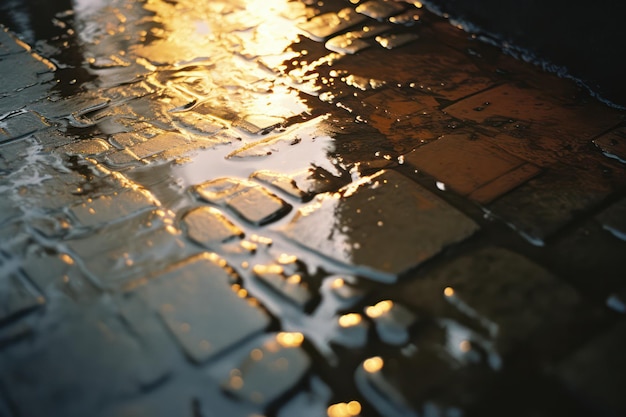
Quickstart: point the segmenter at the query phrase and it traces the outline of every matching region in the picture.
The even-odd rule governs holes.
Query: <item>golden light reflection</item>
[[[471,343],[469,341],[465,340],[464,340],[460,343],[459,347],[462,352],[466,352],[470,351],[471,347]]]
[[[253,273],[259,276],[271,274],[275,274],[279,275],[283,274],[284,270],[282,266],[276,264],[264,265],[258,264],[253,267]]]
[[[239,376],[237,375],[235,375],[231,377],[229,383],[231,388],[237,390],[241,389],[243,387],[244,383],[243,379]]]
[[[451,287],[446,287],[444,290],[444,294],[446,297],[450,297],[454,296],[455,292],[453,288]]]
[[[344,286],[345,285],[345,281],[341,278],[337,278],[331,282],[331,288],[336,289],[338,289]]]
[[[355,417],[359,415],[361,411],[361,404],[357,401],[351,401],[347,403],[343,402],[335,404],[329,406],[327,410],[327,415],[330,417]]]
[[[373,306],[367,307],[365,311],[367,316],[371,318],[377,318],[381,316],[390,311],[393,306],[393,302],[390,300],[385,300],[380,302]]]
[[[264,355],[263,356],[263,351],[257,348],[257,349],[252,350],[252,351],[250,354],[251,357],[254,361],[258,361],[262,359]]]
[[[281,264],[289,264],[293,263],[297,261],[297,257],[295,255],[291,255],[284,253],[283,253],[278,257],[277,262]]]
[[[286,280],[288,284],[300,284],[302,280],[302,278],[300,275],[296,274],[295,274],[291,276]]]
[[[73,265],[74,264],[74,260],[67,254],[62,254],[61,256],[60,254],[60,259],[65,263],[69,265]]]
[[[382,358],[378,356],[370,358],[369,358],[364,361],[363,366],[366,372],[370,373],[374,373],[378,372],[383,368],[384,364],[384,362]]]
[[[296,332],[282,332],[277,334],[276,339],[279,344],[284,347],[298,347],[304,342],[304,337],[302,333]]]
[[[350,313],[339,317],[339,318],[338,322],[340,326],[345,328],[350,327],[352,327],[358,325],[362,322],[362,317],[360,314],[356,313]]]

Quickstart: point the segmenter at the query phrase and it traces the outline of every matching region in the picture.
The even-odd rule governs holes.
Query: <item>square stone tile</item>
[[[253,182],[231,178],[220,178],[215,180],[210,180],[195,187],[195,192],[204,200],[210,203],[231,209],[241,218],[250,223],[257,225],[261,225],[269,223],[283,217],[291,210],[292,206],[275,195],[265,188]]]
[[[303,207],[283,231],[285,235],[299,244],[312,249],[327,257],[352,266],[361,273],[383,282],[395,282],[398,277],[434,256],[446,247],[462,241],[479,229],[474,222],[433,194],[395,171],[379,171],[378,173],[343,188],[337,193],[323,195],[307,206]]]
[[[530,180],[523,185],[503,196],[487,206],[488,211],[505,222],[530,242],[539,246],[543,246],[546,240],[581,214],[592,209],[619,188],[619,183],[623,181],[622,174],[617,172],[611,177],[607,177],[603,171],[603,167],[596,164],[594,160],[587,160],[588,165],[576,168],[561,164],[553,166],[540,175]]]
[[[620,112],[592,103],[579,104],[574,102],[564,103],[554,99],[541,90],[526,88],[510,84],[505,84],[487,90],[457,102],[445,108],[446,113],[463,120],[470,120],[476,123],[481,127],[499,132],[516,129],[516,126],[521,124],[532,131],[535,136],[554,135],[554,134],[569,135],[569,141],[573,143],[590,140],[595,136],[618,124],[621,120]]]
[[[460,135],[448,135],[419,148],[405,156],[405,160],[420,170],[424,171],[450,187],[458,193],[482,204],[488,203],[538,174],[541,170],[534,165],[515,156],[511,155],[481,138],[471,138]]]
[[[626,385],[626,357],[624,353],[626,346],[626,322],[622,321],[599,337],[592,340],[561,363],[556,370],[556,374],[564,385],[578,398],[583,398],[589,405],[595,415],[617,416],[626,414],[626,398],[623,394],[623,389]]]
[[[575,289],[563,282],[539,265],[518,254],[502,248],[488,247],[464,255],[392,290],[394,300],[403,303],[412,309],[422,312],[422,320],[431,317],[437,320],[448,319],[464,324],[490,342],[500,358],[500,366],[513,353],[536,355],[547,360],[567,352],[583,337],[586,331],[590,331],[597,325],[600,313],[584,301]],[[473,337],[469,332],[466,337]]]
[[[606,156],[610,158],[615,159],[622,163],[626,164],[626,128],[618,128],[592,141],[602,152]]]
[[[158,276],[149,280],[137,290],[149,306],[156,310],[187,356],[196,363],[202,363],[238,343],[264,330],[270,324],[270,318],[263,310],[252,305],[232,288],[237,278],[224,260],[215,255],[205,253],[185,260]]]
[[[626,198],[624,198],[612,205],[597,216],[596,215],[597,220],[601,223],[603,228],[608,231],[620,240],[626,241]]]
[[[317,16],[306,22],[299,24],[298,27],[304,31],[307,36],[316,41],[322,41],[340,32],[365,21],[367,17],[358,13],[353,8],[346,8],[336,12],[327,13]]]

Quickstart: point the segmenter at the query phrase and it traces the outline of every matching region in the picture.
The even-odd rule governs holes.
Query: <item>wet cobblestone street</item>
[[[115,0],[108,2],[81,0],[45,13],[50,35],[0,27],[0,417],[166,417],[257,416],[295,417],[626,416],[626,317],[626,112],[601,102],[575,83],[515,59],[417,2],[335,0],[320,2],[280,0]]]

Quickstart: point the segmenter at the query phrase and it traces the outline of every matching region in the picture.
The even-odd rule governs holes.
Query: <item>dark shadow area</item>
[[[626,83],[624,79],[623,51],[626,50],[626,27],[623,22],[622,3],[606,0],[590,3],[555,0],[550,1],[530,0],[515,1],[511,0],[486,0],[474,1],[452,0],[431,0],[426,3],[455,18],[474,25],[506,49],[512,47],[511,52],[522,55],[527,51],[534,55],[537,61],[560,75],[569,75],[581,81],[601,97],[621,106],[626,106]],[[549,63],[560,68],[550,68]]]

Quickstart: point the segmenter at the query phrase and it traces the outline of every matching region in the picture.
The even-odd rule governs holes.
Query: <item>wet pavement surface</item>
[[[626,349],[626,113],[600,103],[576,85],[506,55],[416,3],[381,1],[209,1],[121,0],[109,2],[77,1],[74,7],[23,13],[4,1],[5,23],[14,29],[0,31],[0,395],[0,417],[79,416],[383,416],[625,416]]]

